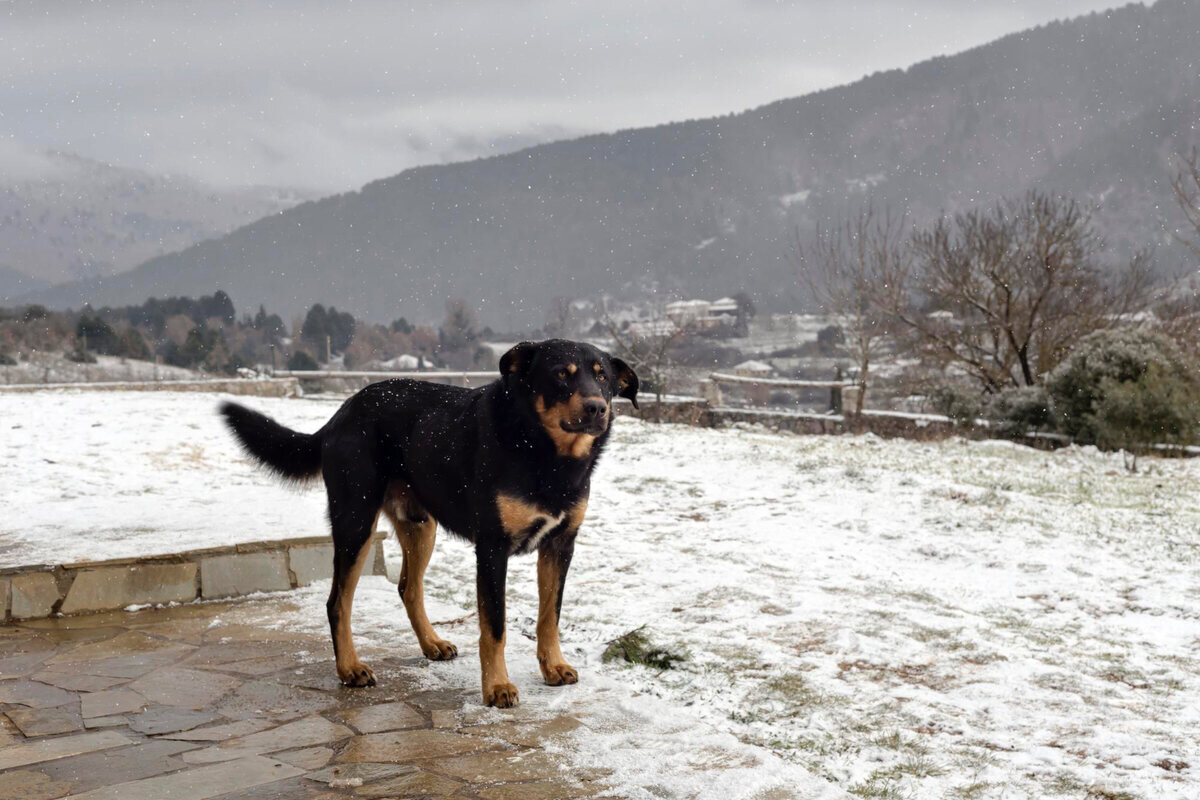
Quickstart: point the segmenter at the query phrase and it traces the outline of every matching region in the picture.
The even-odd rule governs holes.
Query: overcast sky
[[[1011,32],[1114,5],[1100,0],[776,0],[594,0],[436,0],[432,2],[102,2],[0,2],[0,171],[12,175],[37,171],[29,148],[55,148],[126,166],[184,174],[224,185],[269,184],[325,191],[349,189],[418,164],[471,158],[553,138],[727,113],[855,80],[869,73],[963,50]]]

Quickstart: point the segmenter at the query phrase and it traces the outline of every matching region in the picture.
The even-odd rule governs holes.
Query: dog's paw
[[[442,661],[451,660],[457,657],[458,653],[456,646],[445,640],[437,639],[428,645],[422,645],[422,651],[427,659],[435,661]]]
[[[518,690],[512,683],[499,683],[483,688],[483,698],[485,705],[500,708],[509,708],[518,704]]]
[[[548,685],[556,686],[578,683],[578,674],[576,670],[568,664],[564,663],[552,664],[543,664],[539,664],[545,681]]]
[[[372,670],[367,666],[361,662],[357,662],[345,668],[339,667],[337,671],[341,681],[345,686],[352,687],[367,687],[376,685],[376,679]]]

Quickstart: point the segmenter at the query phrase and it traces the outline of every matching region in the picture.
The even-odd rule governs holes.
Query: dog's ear
[[[636,373],[622,359],[611,357],[610,362],[616,374],[617,395],[630,400],[634,408],[638,409],[637,396],[639,382]]]
[[[502,377],[512,374],[523,374],[527,372],[537,346],[535,342],[523,341],[514,346],[501,357],[499,365],[499,370]]]

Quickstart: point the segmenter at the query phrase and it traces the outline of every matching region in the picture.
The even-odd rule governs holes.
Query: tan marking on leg
[[[537,637],[537,655],[540,669],[547,684],[554,686],[577,683],[578,672],[565,661],[561,649],[559,634],[558,604],[561,575],[561,568],[556,556],[545,548],[538,553],[537,571],[539,595],[539,609],[536,629]]]
[[[485,705],[500,708],[508,708],[516,705],[518,701],[518,689],[509,681],[504,654],[506,634],[498,640],[493,637],[490,624],[482,607],[480,607],[480,652],[481,678],[483,701]]]
[[[574,535],[582,525],[588,506],[589,496],[585,495],[573,506],[568,510],[567,515],[569,522],[567,530],[569,535]]]
[[[374,542],[373,536],[361,548],[342,585],[341,592],[337,599],[338,612],[334,635],[336,669],[340,679],[345,685],[355,687],[374,685],[375,679],[372,670],[359,660],[353,640],[351,621],[354,594],[360,575]]]
[[[433,551],[436,534],[436,521],[430,516],[423,522],[415,522],[403,519],[390,508],[385,506],[385,511],[391,520],[397,534],[402,550],[403,559],[398,588],[411,624],[424,656],[432,660],[448,660],[457,657],[457,647],[436,634],[427,616],[424,603],[423,577]]]

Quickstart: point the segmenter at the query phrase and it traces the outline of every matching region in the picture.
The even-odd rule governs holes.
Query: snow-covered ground
[[[241,542],[327,534],[323,499],[318,491],[297,492],[271,480],[244,457],[217,415],[218,395],[185,393],[91,392],[84,390],[0,395],[0,487],[6,511],[0,521],[0,566],[94,560],[171,552]],[[317,430],[334,411],[338,402],[251,398],[248,403],[302,430]]]
[[[57,353],[38,353],[13,365],[0,365],[0,385],[121,381],[189,380],[213,376],[187,369],[164,364],[112,356],[97,356],[97,363],[76,363]]]
[[[564,651],[582,674],[578,687],[540,688],[533,652],[537,589],[533,559],[515,559],[509,575],[510,666],[528,713],[610,701],[618,718],[641,713],[644,725],[583,728],[569,756],[579,764],[612,764],[630,797],[748,797],[775,783],[801,780],[800,766],[859,796],[889,798],[1194,798],[1200,795],[1200,513],[1196,500],[1200,461],[1142,460],[1139,474],[1125,472],[1120,456],[1073,448],[1048,454],[1004,443],[882,441],[871,437],[801,437],[744,429],[715,431],[621,420],[598,473],[563,604]],[[242,460],[214,419],[215,398],[196,395],[46,394],[0,397],[0,478],[7,500],[0,541],[26,553],[120,554],[178,549],[221,541],[310,534],[321,526],[321,492],[280,489]],[[459,662],[418,670],[434,686],[474,689],[477,681],[472,557],[467,546],[442,535],[427,577],[432,616],[461,650]],[[360,642],[401,654],[418,652],[392,585],[377,577],[361,584],[353,622]],[[599,663],[606,641],[643,624],[656,642],[690,654],[678,668],[659,672]],[[300,429],[313,430],[333,411],[331,402],[255,399],[247,402]],[[322,629],[323,586],[295,593],[307,610],[285,624]]]

